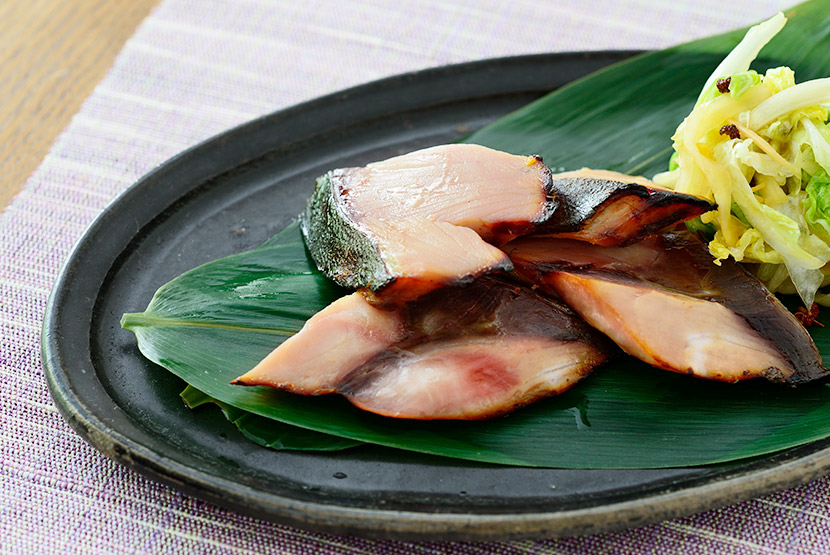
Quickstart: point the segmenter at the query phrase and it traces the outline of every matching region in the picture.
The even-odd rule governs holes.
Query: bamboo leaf
[[[342,293],[319,275],[306,255],[298,227],[295,223],[260,248],[210,263],[187,273],[161,288],[145,313],[124,315],[123,325],[136,333],[142,353],[217,401],[260,416],[321,433],[359,441],[470,460],[513,465],[583,468],[624,468],[683,466],[719,462],[762,454],[830,436],[830,396],[826,385],[793,389],[763,383],[733,385],[707,382],[656,370],[630,358],[604,368],[570,392],[489,422],[410,422],[381,417],[358,410],[338,396],[302,397],[267,388],[231,386],[229,382],[250,368],[286,337],[280,330],[297,330],[308,317]],[[830,329],[816,336],[822,348],[830,348]],[[328,448],[326,437],[320,437],[320,448]],[[181,325],[191,319],[195,326]]]
[[[187,406],[192,409],[209,405],[214,405],[223,413],[227,420],[234,424],[245,437],[262,446],[278,450],[299,450],[332,451],[340,450],[364,444],[359,441],[313,432],[254,414],[217,400],[192,386],[188,385],[180,395]]]

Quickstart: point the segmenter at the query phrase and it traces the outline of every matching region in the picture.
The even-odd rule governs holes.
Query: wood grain
[[[4,208],[21,188],[85,99],[104,76],[126,41],[159,0],[0,0],[0,209]]]

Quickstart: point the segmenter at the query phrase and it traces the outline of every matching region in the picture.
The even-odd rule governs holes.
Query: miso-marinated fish
[[[562,299],[592,325],[610,337],[626,352],[654,366],[706,378],[730,382],[759,377],[772,381],[796,384],[824,377],[828,373],[814,344],[804,328],[794,317],[757,279],[735,263],[727,260],[716,266],[704,245],[690,235],[678,233],[651,237],[630,246],[613,248],[589,245],[573,240],[529,237],[517,240],[506,247],[521,278]]]
[[[264,385],[308,395],[338,392],[363,409],[383,415],[415,419],[480,419],[495,416],[570,388],[616,351],[608,341],[564,305],[515,284],[493,277],[483,277],[464,287],[440,289],[395,310],[384,310],[367,303],[359,292],[340,299],[310,319],[301,331],[274,350],[258,366],[233,382],[245,385]]]
[[[458,144],[433,147],[357,168],[333,170],[319,179],[302,220],[303,230],[309,250],[320,270],[344,287],[382,292],[386,298],[402,302],[444,285],[469,281],[479,275],[510,269],[510,260],[496,246],[528,231],[548,218],[552,209],[548,192],[551,173],[538,157],[513,155],[479,146]]]
[[[475,145],[461,144],[432,147],[361,167],[334,170],[319,178],[301,222],[309,251],[322,272],[346,288],[372,290],[375,303],[396,305],[443,286],[469,282],[478,276],[512,269],[510,259],[497,247],[518,236],[534,232],[560,234],[605,245],[630,242],[669,225],[696,216],[712,207],[707,201],[642,184],[641,178],[628,179],[620,174],[585,173],[563,174],[554,178],[539,156],[518,156]]]

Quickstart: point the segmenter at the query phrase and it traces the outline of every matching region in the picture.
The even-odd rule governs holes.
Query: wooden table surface
[[[124,43],[159,0],[0,0],[0,209],[5,208],[36,168],[83,101],[107,72]]]

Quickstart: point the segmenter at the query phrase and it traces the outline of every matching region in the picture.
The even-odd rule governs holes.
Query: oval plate
[[[735,502],[823,476],[830,463],[830,442],[823,441],[755,460],[706,467],[652,470],[579,470],[512,468],[462,462],[369,446],[333,454],[272,451],[247,441],[216,411],[189,411],[178,397],[185,383],[140,355],[133,334],[119,328],[122,313],[143,311],[157,288],[181,273],[203,263],[255,247],[289,223],[302,209],[316,177],[332,167],[356,166],[431,145],[452,142],[564,84],[632,54],[610,53],[524,56],[450,66],[394,77],[341,92],[267,116],[222,134],[174,158],[131,187],[102,213],[82,238],[60,274],[49,303],[44,324],[43,352],[49,388],[62,414],[79,434],[103,453],[145,475],[203,499],[255,516],[321,531],[401,539],[498,539],[594,533],[649,523]]]

